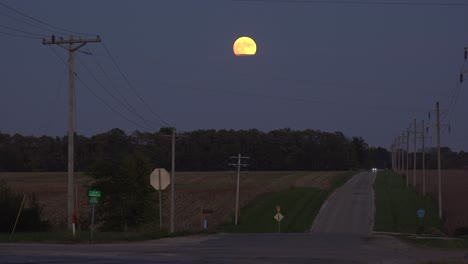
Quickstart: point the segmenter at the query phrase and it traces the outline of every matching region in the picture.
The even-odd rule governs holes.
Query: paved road
[[[382,237],[362,238],[352,235],[318,234],[302,233],[304,234],[221,234],[205,236],[174,238],[143,242],[89,245],[19,244],[0,244],[0,263],[77,263],[98,264],[117,263],[115,264],[130,263],[247,263],[253,264],[280,263],[411,263],[418,261],[445,259],[463,259],[463,252],[451,251],[447,252],[416,249],[390,237]]]
[[[373,183],[375,179],[375,173],[369,172],[361,172],[353,177],[344,185],[333,193],[323,206],[314,223],[311,230],[314,233],[345,234],[352,234],[366,236],[371,234],[373,225],[374,208],[373,189]]]
[[[375,175],[368,173],[361,173],[353,178],[333,195],[319,215],[320,217],[314,225],[312,233],[286,234],[222,234],[173,238],[142,242],[88,245],[66,245],[21,243],[9,244],[0,244],[0,263],[84,263],[88,264],[157,263],[247,263],[251,264],[286,263],[421,263],[431,260],[462,260],[465,253],[461,251],[441,251],[416,248],[388,236],[369,236],[373,206],[371,186]]]

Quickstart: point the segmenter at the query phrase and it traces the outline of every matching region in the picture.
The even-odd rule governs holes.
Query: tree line
[[[229,157],[239,153],[252,158],[248,161],[250,170],[345,170],[375,167],[382,168],[391,166],[390,151],[381,147],[369,147],[362,137],[346,137],[342,132],[327,132],[309,129],[303,130],[281,129],[264,132],[255,129],[245,130],[197,130],[185,133],[183,137],[178,137],[176,144],[176,168],[180,171],[204,171],[229,170]],[[163,167],[169,169],[171,165],[171,129],[163,128],[153,133],[135,131],[128,135],[118,128],[89,137],[75,134],[75,171],[85,171],[98,161],[113,160],[125,153],[137,153],[146,157],[154,167]],[[67,167],[67,151],[68,137],[33,136],[13,135],[0,133],[0,171],[16,172],[21,171],[65,171]],[[454,153],[448,148],[443,148],[443,164],[445,168],[462,168],[468,164],[468,154],[464,152]],[[436,168],[436,153],[430,149],[426,155],[428,168]]]

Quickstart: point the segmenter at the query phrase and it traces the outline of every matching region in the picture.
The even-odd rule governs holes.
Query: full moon
[[[255,55],[256,51],[256,44],[253,39],[252,39],[248,37],[244,36],[239,38],[234,42],[233,47],[233,51],[236,56],[251,56]]]

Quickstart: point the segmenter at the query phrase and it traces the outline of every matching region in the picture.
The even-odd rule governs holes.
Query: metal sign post
[[[284,217],[280,212],[281,210],[280,206],[276,206],[276,210],[277,212],[275,216],[274,215],[274,219],[276,219],[278,223],[278,233],[282,232],[281,231],[281,222]]]
[[[99,199],[101,196],[101,191],[93,190],[88,190],[89,201],[92,205],[92,210],[91,229],[91,239],[93,239],[94,229],[95,208],[95,204],[97,204]]]
[[[91,228],[91,240],[93,239],[94,227],[94,215],[95,209],[95,205],[93,202],[92,207],[92,213]]]
[[[162,230],[162,192],[161,188],[159,188],[159,222],[160,230]],[[158,170],[159,186],[160,187],[161,187],[161,170]]]

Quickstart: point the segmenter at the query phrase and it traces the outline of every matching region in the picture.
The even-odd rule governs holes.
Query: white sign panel
[[[274,220],[275,218],[278,222],[282,222],[281,221],[284,217],[281,213],[277,213],[274,217]]]
[[[166,189],[170,183],[170,174],[163,168],[156,168],[150,175],[150,184],[157,190],[162,190]],[[160,182],[161,184],[161,189],[160,188]],[[160,180],[159,178],[160,175]]]

